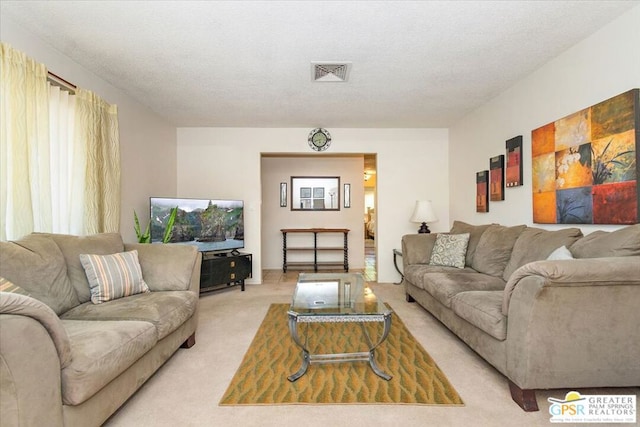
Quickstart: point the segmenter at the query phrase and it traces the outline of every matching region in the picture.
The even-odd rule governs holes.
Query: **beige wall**
[[[79,65],[41,40],[23,31],[5,16],[0,16],[0,37],[2,41],[25,53],[37,61],[46,65],[49,70],[80,87],[93,91],[110,103],[118,106],[122,171],[121,176],[121,220],[120,229],[126,242],[136,241],[133,229],[133,211],[136,210],[145,226],[149,213],[149,196],[172,196],[176,194],[176,128],[109,83]]]
[[[631,89],[640,87],[640,33],[638,29],[640,21],[640,6],[637,6],[590,37],[577,44],[460,121],[450,128],[450,168],[451,220],[458,219],[474,223],[532,224],[531,167],[531,131],[539,127]],[[505,141],[517,135],[523,135],[524,186],[505,189],[505,201],[490,202],[490,213],[475,213],[475,172],[488,169],[490,157],[505,153]],[[587,233],[596,229],[615,229],[619,226],[582,225],[583,232]],[[567,226],[553,225],[536,225],[545,228],[558,228]]]
[[[350,230],[348,237],[350,268],[364,269],[364,225],[363,221],[364,197],[364,188],[362,179],[364,163],[362,156],[353,157],[311,156],[305,157],[263,157],[261,162],[262,194],[262,220],[261,229],[262,269],[281,269],[283,260],[281,228],[346,228]],[[291,176],[340,176],[340,211],[291,211]],[[289,246],[312,246],[313,234],[295,235],[291,234],[287,237]],[[322,235],[322,243],[326,246],[339,247],[343,246],[343,235],[339,234]],[[281,182],[286,182],[288,189],[287,207],[280,207],[279,198],[279,187]],[[344,208],[343,197],[343,186],[346,182],[351,184],[351,208]],[[339,253],[331,253],[327,260],[340,260],[343,255]],[[309,254],[305,254],[305,260],[310,260]]]
[[[309,128],[178,128],[178,194],[183,197],[206,197],[237,198],[245,200],[245,238],[246,250],[254,255],[254,276],[250,283],[260,283],[264,256],[261,241],[265,227],[263,215],[263,192],[274,191],[277,195],[278,187],[269,189],[263,182],[262,167],[263,154],[280,155],[306,154],[315,156],[371,153],[377,155],[377,217],[378,229],[376,239],[379,280],[386,282],[398,281],[399,277],[393,266],[393,248],[399,248],[402,235],[416,232],[418,225],[408,222],[417,199],[431,199],[440,221],[429,228],[436,231],[449,229],[448,158],[448,131],[444,129],[329,129],[334,140],[327,153],[313,153],[306,142]],[[351,208],[361,218],[363,209]],[[287,214],[278,208],[274,215]]]

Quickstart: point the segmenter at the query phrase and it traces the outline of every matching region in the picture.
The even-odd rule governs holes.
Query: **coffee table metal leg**
[[[310,363],[310,356],[309,352],[306,348],[302,343],[299,337],[297,325],[298,325],[297,319],[297,315],[293,313],[289,312],[288,314],[289,318],[288,320],[289,328],[291,336],[296,344],[302,349],[302,359],[303,357],[302,365],[299,370],[295,373],[287,377],[290,382],[294,382],[306,373]]]
[[[309,353],[305,350],[303,350],[303,363],[299,370],[295,373],[291,375],[290,374],[287,378],[290,382],[294,382],[305,374],[309,366]]]
[[[384,314],[384,326],[383,331],[379,339],[374,345],[363,323],[361,325],[369,347],[369,362],[372,369],[377,375],[386,380],[390,380],[392,376],[387,374],[379,368],[375,360],[375,350],[387,337],[390,331],[391,323],[391,313]]]

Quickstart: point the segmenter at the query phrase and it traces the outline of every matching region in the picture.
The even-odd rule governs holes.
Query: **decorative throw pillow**
[[[566,246],[561,246],[553,251],[547,258],[547,260],[569,260],[574,259],[573,255],[572,254]]]
[[[80,259],[86,274],[89,283],[91,294],[91,301],[96,304],[140,293],[149,292],[149,288],[143,279],[137,250],[109,255],[100,255],[80,254]]]
[[[431,255],[429,265],[448,266],[463,269],[465,265],[466,254],[470,235],[469,233],[465,233],[461,234],[438,234]]]
[[[16,285],[7,279],[3,277],[0,277],[0,292],[15,293],[27,296],[30,296],[30,294],[22,288],[20,286]]]

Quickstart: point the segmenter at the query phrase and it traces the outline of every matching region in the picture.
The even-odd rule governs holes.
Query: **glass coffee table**
[[[392,378],[378,367],[375,360],[375,349],[387,338],[391,326],[392,312],[373,292],[366,284],[361,273],[300,273],[288,315],[289,330],[294,341],[302,350],[302,365],[298,371],[288,377],[289,382],[295,381],[305,374],[311,363],[332,363],[362,361],[368,361],[373,371],[386,381]],[[359,323],[368,351],[347,353],[311,354],[307,345],[307,336],[303,340],[299,335],[299,325],[303,323],[315,323],[317,322]],[[379,322],[383,324],[382,332],[373,340],[364,324],[369,322]]]

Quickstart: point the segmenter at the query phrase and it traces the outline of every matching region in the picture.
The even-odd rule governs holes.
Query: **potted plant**
[[[137,214],[134,209],[134,229],[139,243],[151,243],[150,228],[150,223],[148,223],[146,228],[144,232],[141,231],[140,223]],[[162,243],[168,243],[170,242],[174,224],[177,215],[178,207],[172,208],[163,234]]]

